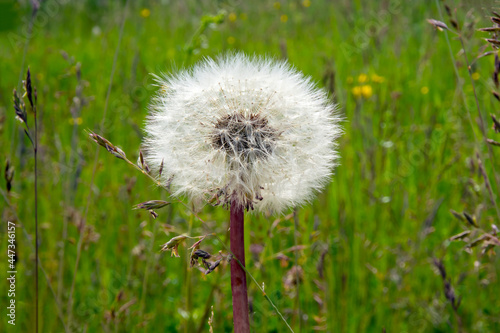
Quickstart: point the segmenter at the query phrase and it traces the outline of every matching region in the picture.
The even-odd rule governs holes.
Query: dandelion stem
[[[247,288],[246,277],[245,271],[236,260],[231,260],[231,287],[232,293],[233,315],[234,333],[246,333],[250,332],[249,327],[249,314]],[[234,195],[233,195],[230,208],[230,248],[232,253],[239,261],[245,267],[244,227],[244,207],[239,203]]]

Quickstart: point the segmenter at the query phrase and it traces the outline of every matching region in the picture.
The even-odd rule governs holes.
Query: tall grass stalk
[[[37,116],[36,101],[33,106],[34,118],[34,163],[35,161],[34,172],[35,180],[34,189],[35,221],[35,255],[36,259],[35,270],[35,277],[36,301],[35,299],[36,307],[36,318],[35,322],[36,328],[36,332],[38,332],[38,320],[39,296],[38,292],[39,272],[39,245],[38,222],[38,131]],[[36,96],[36,90],[35,93]]]
[[[296,310],[298,311],[299,325],[299,332],[302,332],[302,318],[300,300],[300,272],[298,269],[298,251],[294,251],[295,270],[296,288]],[[293,231],[294,237],[294,246],[298,246],[298,238],[297,236],[299,232],[299,223],[298,210],[296,207],[293,212],[294,227]]]
[[[151,268],[156,266],[154,264],[156,255],[152,255],[148,256],[148,261],[147,259],[142,286],[142,291],[140,303],[139,316],[139,321],[143,317],[145,307],[148,283],[149,276]],[[156,219],[154,219],[153,230],[153,233],[151,239],[150,253],[154,253],[154,246],[158,227],[158,223]],[[150,217],[150,222],[154,218]]]
[[[18,90],[21,90],[22,79],[24,72],[24,67],[26,59],[27,52],[29,45],[29,43],[32,37],[33,24],[38,12],[38,8],[36,3],[32,1],[32,11],[30,17],[29,24],[28,22],[27,36],[23,48],[23,53],[22,58],[17,87]],[[14,138],[16,131],[13,130],[11,140],[11,151],[13,151],[15,141]],[[15,119],[12,122],[14,125]]]
[[[193,292],[191,284],[192,277],[190,268],[188,264],[187,264],[190,260],[190,254],[189,251],[186,255],[186,262],[184,275],[185,277],[185,289],[186,305],[185,310],[187,314],[184,330],[185,333],[189,333],[193,326],[192,315],[191,313],[192,309],[192,300]],[[193,215],[191,214],[189,218],[188,227],[188,235],[190,235],[192,231],[193,221]]]
[[[54,298],[55,303],[58,317],[60,320],[65,332],[69,332],[64,321],[64,318],[61,304],[52,285],[51,280],[43,266],[43,264],[38,257],[38,263],[39,269],[42,273],[47,281],[47,285],[52,294]],[[28,232],[24,224],[19,217],[15,209],[9,199],[7,194],[2,190],[0,188],[0,192],[3,197],[7,207],[9,207],[14,215],[16,221],[20,226],[23,231],[23,233],[28,242],[30,248],[33,253],[36,252],[36,248],[32,243],[32,236]]]
[[[460,41],[463,52],[463,54],[467,67],[469,77],[472,87],[474,95],[474,98],[480,122],[480,129],[482,134],[483,140],[487,147],[491,166],[494,176],[495,183],[497,190],[500,189],[498,178],[496,175],[496,170],[494,164],[495,161],[491,146],[487,142],[487,137],[485,125],[473,78],[472,77],[472,71],[461,29],[459,28],[457,32],[447,29],[452,32],[455,33]],[[446,28],[444,31],[448,45],[451,58],[457,78],[457,82],[460,82],[459,72],[453,55]],[[475,135],[472,118],[466,102],[466,96],[462,89],[460,89],[463,99],[464,105],[468,113],[470,125],[471,125],[474,136],[475,142],[477,142],[477,138]],[[492,203],[495,208],[498,219],[500,220],[500,209],[492,191],[488,191],[489,196]],[[440,20],[444,20],[439,2],[436,0],[436,5],[438,9]],[[484,175],[486,183],[490,183],[488,175],[485,170]],[[479,149],[477,153],[480,158],[482,154]]]

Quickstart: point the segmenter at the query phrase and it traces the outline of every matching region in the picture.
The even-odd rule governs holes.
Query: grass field
[[[138,160],[148,102],[156,90],[151,73],[170,72],[190,66],[202,58],[231,50],[286,59],[330,92],[345,118],[343,135],[339,144],[341,160],[330,185],[311,204],[280,216],[246,215],[247,268],[296,332],[500,332],[500,255],[498,246],[481,254],[481,245],[466,251],[464,241],[449,241],[454,234],[474,229],[466,242],[481,232],[449,212],[470,213],[481,229],[490,232],[497,221],[499,149],[484,142],[472,82],[475,87],[487,137],[499,141],[489,115],[498,111],[499,104],[492,95],[493,56],[481,58],[472,65],[470,79],[460,41],[455,35],[434,29],[426,20],[432,18],[449,23],[442,1],[363,1],[162,1],[77,1],[46,0],[34,17],[30,38],[31,2],[0,2],[0,160],[3,167],[8,159],[15,170],[10,193],[3,176],[0,182],[1,254],[8,246],[7,221],[16,221],[16,326],[7,323],[8,283],[2,283],[0,332],[33,332],[35,328],[34,161],[30,143],[16,118],[12,102],[12,89],[21,90],[28,65],[38,94],[39,163],[38,192],[40,250],[40,332],[209,332],[209,317],[214,332],[232,332],[232,317],[229,266],[225,262],[208,276],[196,267],[190,268],[188,246],[179,246],[180,259],[160,250],[162,245],[178,234],[197,236],[213,232],[228,245],[228,210],[207,206],[199,213],[205,224],[179,203],[159,210],[155,220],[145,211],[132,209],[134,205],[148,200],[169,198],[146,177],[92,142],[85,130],[93,130],[124,150],[131,161]],[[463,32],[466,54],[471,61],[484,50],[486,34],[475,29],[490,26],[491,2],[448,2]],[[250,281],[251,324],[254,332],[285,332],[289,331],[255,284]],[[434,261],[441,259],[449,285],[461,302],[457,308]],[[226,249],[216,238],[204,240],[205,249],[213,253]],[[1,255],[2,275],[8,271],[8,257]],[[29,113],[28,125],[33,129],[33,115]],[[491,180],[491,196],[485,179]]]

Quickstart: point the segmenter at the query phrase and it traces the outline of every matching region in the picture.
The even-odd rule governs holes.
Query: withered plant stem
[[[246,275],[245,271],[236,260],[231,260],[231,287],[232,293],[233,315],[234,333],[250,333],[249,320],[249,313],[247,289]],[[242,266],[245,266],[244,226],[244,207],[238,202],[236,197],[233,194],[230,207],[230,249],[233,255],[238,259]]]
[[[491,166],[495,183],[498,191],[499,188],[499,182],[497,176],[495,165],[495,160],[491,145],[488,144],[487,140],[487,136],[485,124],[477,95],[476,89],[472,75],[472,69],[470,64],[461,31],[459,34],[459,39],[461,43],[464,57],[466,61],[469,77],[473,90],[476,105],[480,121],[480,128],[483,136],[483,140],[487,147]],[[498,217],[500,220],[500,209],[494,196],[492,191],[489,191],[491,201],[495,208]],[[484,171],[485,180],[486,184],[490,183],[488,174]]]

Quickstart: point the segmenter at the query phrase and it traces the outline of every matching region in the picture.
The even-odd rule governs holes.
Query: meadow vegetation
[[[492,77],[496,65],[493,53],[472,62],[470,76],[458,35],[436,29],[427,19],[441,20],[454,30],[442,1],[245,1],[76,1],[45,0],[34,14],[29,0],[0,5],[0,163],[9,165],[0,181],[0,222],[17,221],[17,325],[12,327],[0,319],[0,331],[34,332],[34,161],[30,143],[15,116],[12,100],[13,87],[20,91],[29,65],[38,100],[38,172],[40,256],[40,332],[232,332],[229,265],[224,261],[207,276],[205,267],[190,266],[192,238],[179,245],[179,258],[159,250],[172,238],[184,234],[194,237],[217,233],[204,239],[202,249],[210,253],[227,252],[229,211],[207,205],[198,214],[203,223],[182,204],[174,203],[157,210],[156,220],[147,210],[133,209],[135,205],[150,200],[172,200],[146,176],[90,141],[87,130],[95,132],[122,149],[133,163],[138,159],[148,104],[157,88],[150,73],[172,72],[190,66],[205,57],[233,50],[285,59],[329,91],[345,119],[339,146],[341,159],[331,183],[311,204],[278,216],[253,214],[246,215],[247,269],[260,286],[248,281],[253,332],[285,332],[289,331],[263,295],[262,287],[295,332],[500,332],[500,248],[473,241],[487,232],[494,237],[498,223],[499,148],[486,142],[485,138],[500,141],[489,114],[498,114],[500,104],[491,92],[496,89]],[[469,62],[493,48],[484,39],[490,35],[476,29],[491,26],[491,3],[487,1],[447,2],[460,29]],[[0,250],[7,248],[7,229],[1,228]],[[6,293],[1,292],[1,305],[7,302]],[[479,114],[472,84],[476,90]]]

